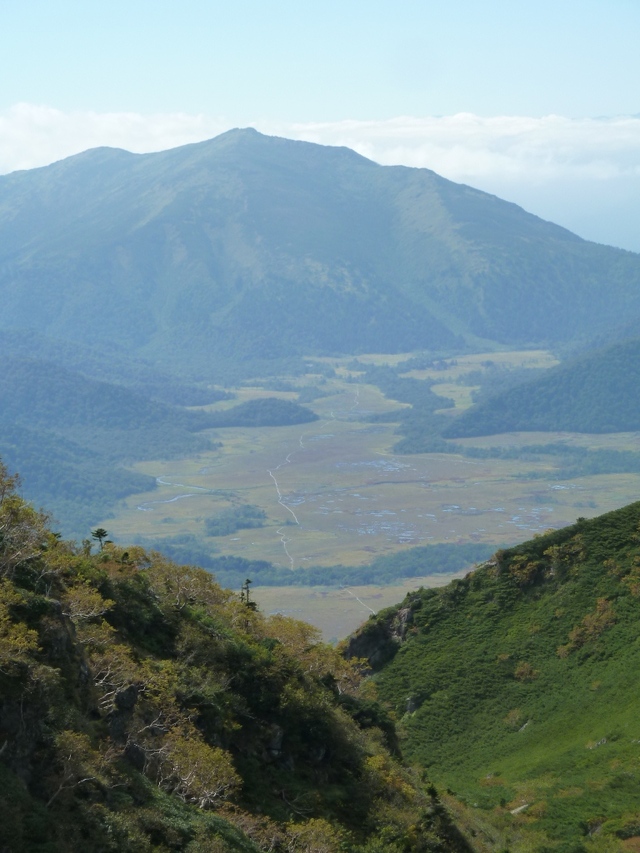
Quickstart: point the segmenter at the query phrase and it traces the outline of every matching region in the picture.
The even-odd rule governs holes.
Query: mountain
[[[490,397],[460,415],[444,432],[445,437],[460,437],[486,435],[515,431],[566,431],[590,433],[608,433],[640,430],[640,399],[637,392],[640,382],[640,339],[636,338],[584,355],[545,372],[542,376]]]
[[[471,853],[435,792],[400,762],[393,722],[363,684],[362,671],[319,640],[313,627],[279,615],[268,618],[256,611],[247,588],[241,597],[221,588],[204,570],[173,564],[157,553],[115,547],[96,531],[97,549],[63,541],[47,528],[46,520],[20,499],[4,466],[0,465],[0,847],[12,853],[183,851],[187,853],[260,853],[380,853]]]
[[[137,460],[170,457],[211,448],[211,441],[199,433],[212,425],[212,417],[201,411],[194,411],[152,399],[156,386],[152,383],[137,390],[86,376],[79,372],[42,359],[0,355],[0,452],[8,465],[21,471],[25,485],[25,495],[51,510],[65,532],[85,536],[90,528],[111,511],[114,503],[130,494],[155,488],[154,478],[127,471],[123,466]],[[164,396],[207,394],[206,389],[190,388],[172,388],[170,384],[161,390]],[[203,397],[202,401],[217,397],[214,391]]]
[[[636,849],[639,837],[637,764],[640,753],[637,674],[640,663],[640,502],[501,551],[466,577],[443,588],[412,592],[401,605],[373,616],[350,641],[350,655],[368,657],[374,667],[379,695],[399,717],[404,755],[423,766],[436,785],[453,791],[467,805],[466,819],[491,850],[592,851]]]
[[[640,255],[593,244],[493,196],[447,181],[428,170],[378,165],[348,150],[265,136],[249,129],[230,131],[210,141],[145,156],[107,148],[91,150],[46,167],[0,177],[0,293],[3,302],[2,329],[30,332],[84,345],[99,344],[185,372],[234,365],[241,359],[272,359],[335,352],[389,351],[463,346],[465,340],[516,344],[564,341],[603,330],[640,315]]]

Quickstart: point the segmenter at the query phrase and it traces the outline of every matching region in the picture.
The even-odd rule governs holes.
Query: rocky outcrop
[[[347,659],[359,658],[367,661],[372,671],[376,671],[393,658],[402,643],[413,620],[413,612],[410,601],[405,601],[399,608],[389,608],[372,617],[348,639],[343,653]]]

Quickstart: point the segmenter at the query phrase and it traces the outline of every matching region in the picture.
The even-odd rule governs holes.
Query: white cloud
[[[601,119],[572,119],[554,115],[538,118],[515,116],[482,117],[466,113],[452,116],[419,118],[403,117],[380,122],[362,122],[348,121],[335,123],[292,125],[291,130],[297,137],[327,144],[344,144],[379,162],[427,167],[453,180],[510,176],[531,182],[571,177],[605,180],[625,174],[640,176],[640,117],[625,117]]]
[[[230,127],[223,119],[178,113],[144,115],[136,113],[65,112],[49,107],[22,103],[0,113],[0,173],[41,166],[94,147],[103,146],[122,148],[139,153],[162,150],[213,137]]]
[[[344,121],[324,123],[247,122],[263,132],[330,145],[345,145],[380,163],[429,168],[452,180],[467,183],[512,200],[589,238],[640,250],[640,238],[634,225],[640,218],[640,116],[574,119],[555,115],[542,117],[510,116],[483,117],[465,113],[440,117],[399,117],[382,121]],[[0,173],[40,166],[92,147],[107,145],[137,152],[157,151],[213,137],[232,126],[225,118],[181,113],[162,114],[65,112],[45,106],[18,104],[0,114]]]
[[[400,117],[382,121],[344,121],[329,123],[293,123],[256,121],[254,125],[261,131],[324,144],[347,146],[378,162],[429,168],[453,180],[510,176],[533,182],[571,176],[602,180],[628,175],[640,176],[640,116],[599,119],[573,119],[552,115],[539,118],[516,116],[482,117],[465,113],[441,117]],[[18,104],[0,114],[0,173],[42,165],[89,148],[104,145],[140,152],[157,151],[216,136],[231,126],[224,118],[180,113],[161,114],[66,112],[44,106]]]

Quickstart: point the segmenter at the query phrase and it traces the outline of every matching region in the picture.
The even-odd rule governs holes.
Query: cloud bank
[[[483,117],[465,113],[452,116],[419,118],[403,117],[381,122],[345,122],[311,125],[291,125],[296,137],[327,144],[346,145],[379,162],[430,168],[453,180],[491,176],[512,177],[533,182],[571,176],[592,180],[606,180],[624,175],[640,176],[640,117],[624,117],[600,119],[573,119],[552,115],[541,118],[514,116]]]
[[[246,123],[265,133],[331,145],[345,145],[379,163],[426,167],[452,180],[466,183],[513,200],[542,216],[559,222],[587,237],[640,250],[640,240],[633,223],[640,221],[640,116],[575,119],[554,115],[538,118],[522,116],[483,117],[466,113],[439,117],[401,117],[380,121],[344,121],[325,123],[285,123],[258,119]],[[233,126],[223,117],[177,113],[161,114],[65,112],[46,106],[18,104],[0,114],[0,173],[40,166],[92,147],[106,145],[138,152],[157,151],[213,137]]]

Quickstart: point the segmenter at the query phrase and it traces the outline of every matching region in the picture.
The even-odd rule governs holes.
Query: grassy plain
[[[404,456],[393,452],[396,423],[369,423],[366,417],[402,408],[402,404],[385,398],[375,386],[360,383],[351,359],[323,359],[336,373],[332,379],[315,376],[285,378],[299,388],[319,384],[325,395],[308,404],[321,418],[312,424],[284,427],[219,429],[211,436],[223,443],[220,449],[176,461],[140,463],[135,469],[158,478],[158,490],[130,497],[104,525],[120,542],[139,535],[157,540],[186,533],[196,535],[211,551],[270,562],[294,570],[307,566],[364,565],[377,556],[431,543],[479,542],[500,545],[517,543],[549,528],[565,526],[580,516],[591,517],[636,500],[640,487],[639,474],[598,475],[559,482],[554,476],[556,461],[547,456],[527,460],[471,459],[458,454],[420,454]],[[539,351],[484,353],[454,359],[430,370],[412,371],[408,375],[439,380],[434,390],[454,398],[458,410],[469,404],[471,387],[464,384],[464,375],[493,363],[509,367],[549,367],[557,362],[549,353]],[[465,447],[522,446],[561,441],[586,448],[637,449],[637,434],[587,436],[565,433],[513,433],[461,441]],[[268,515],[264,527],[215,538],[205,537],[205,519],[228,508],[245,504],[258,506]],[[256,397],[274,396],[295,400],[296,392],[270,391],[258,386],[237,388],[237,399],[207,407],[216,411]],[[319,614],[320,598],[310,599],[304,588],[285,588],[289,607],[314,619],[306,606],[313,599]],[[359,355],[360,363],[394,364],[411,356]],[[351,630],[353,620],[337,596],[332,606],[344,613],[344,629],[326,628],[332,637]],[[397,601],[405,588],[388,588]]]
[[[354,586],[347,588],[325,587],[256,587],[251,591],[261,610],[268,614],[280,613],[312,624],[319,628],[325,640],[334,642],[351,633],[374,613],[396,604],[409,592],[419,587],[442,587],[459,574],[433,575],[422,578],[411,578],[397,584],[380,586]]]

